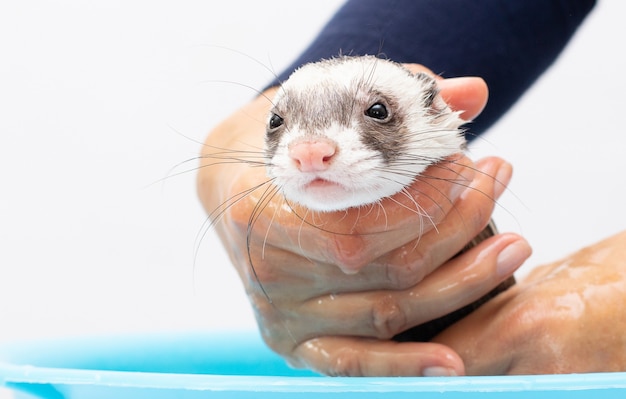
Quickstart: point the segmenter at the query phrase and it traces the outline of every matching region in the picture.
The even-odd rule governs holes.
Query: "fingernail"
[[[423,377],[446,377],[456,376],[458,375],[454,369],[444,367],[436,366],[432,366],[434,367],[429,367],[425,368],[422,372]]]
[[[532,254],[532,250],[526,241],[520,240],[509,245],[502,250],[498,256],[496,261],[497,263],[497,273],[499,277],[505,277],[510,275],[521,266],[524,261]]]
[[[510,182],[512,175],[512,171],[513,169],[511,164],[507,162],[503,162],[500,166],[494,177],[495,181],[494,184],[494,198],[499,198],[502,194]]]

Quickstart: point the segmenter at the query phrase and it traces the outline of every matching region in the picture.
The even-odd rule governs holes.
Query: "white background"
[[[288,0],[208,2],[33,0],[3,2],[0,6],[0,341],[46,336],[173,330],[253,328],[254,323],[238,279],[212,233],[203,240],[197,264],[193,259],[195,240],[206,218],[196,198],[193,171],[151,186],[180,162],[195,157],[205,135],[220,119],[253,96],[251,90],[214,80],[232,81],[260,88],[272,78],[270,73],[251,59],[221,47],[237,50],[279,70],[296,56],[341,1],[292,2]],[[471,150],[474,157],[494,153],[514,162],[516,172],[510,193],[503,199],[496,215],[501,229],[522,232],[532,242],[536,252],[526,268],[560,256],[626,227],[624,175],[626,168],[623,116],[626,103],[626,63],[624,47],[626,3],[615,0],[600,3],[557,64],[490,133]],[[177,171],[196,166],[193,161]]]

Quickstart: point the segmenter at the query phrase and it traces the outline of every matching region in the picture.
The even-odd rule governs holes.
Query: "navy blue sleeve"
[[[471,125],[468,140],[487,129],[508,110],[533,82],[551,65],[595,4],[594,0],[520,0],[516,1],[488,0],[475,1],[459,0],[348,0],[322,30],[314,41],[274,83],[285,80],[294,69],[303,64],[338,55],[377,55],[399,62],[420,63],[444,77],[479,76],[485,79],[490,89],[489,103],[483,112]]]

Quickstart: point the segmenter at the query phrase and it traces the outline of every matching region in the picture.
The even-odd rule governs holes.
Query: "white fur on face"
[[[292,119],[301,123],[292,123],[283,131],[268,168],[268,172],[287,199],[317,211],[334,211],[373,203],[397,193],[410,184],[432,163],[460,151],[464,144],[464,139],[458,128],[463,122],[455,112],[450,111],[440,98],[435,99],[435,107],[446,112],[434,113],[422,105],[422,99],[430,88],[430,82],[416,78],[397,64],[372,57],[343,57],[343,58],[305,65],[293,74],[284,84],[275,99],[276,108],[280,109],[281,101],[295,101],[289,94],[296,90],[307,94],[304,98],[311,101],[325,101],[329,96],[317,95],[322,91],[327,95],[329,88],[339,94],[335,97],[354,106],[349,123],[330,120],[324,129],[313,132],[302,115]],[[366,140],[373,135],[363,130],[364,108],[376,97],[393,99],[394,108],[391,112],[401,113],[402,129],[388,131],[388,136],[394,136],[401,141],[403,150],[399,156],[387,159]],[[318,136],[335,142],[339,149],[326,170],[304,173],[299,170],[289,156],[289,147],[292,143]],[[384,132],[385,125],[373,125]],[[288,123],[290,115],[281,115]]]
[[[327,170],[314,172],[302,172],[294,165],[294,161],[288,155],[288,148],[289,144],[305,136],[306,132],[302,133],[297,127],[291,129],[284,135],[268,170],[268,175],[275,178],[274,183],[279,186],[287,199],[317,211],[334,211],[367,204],[396,193],[413,180],[410,176],[403,176],[400,182],[397,176],[386,178],[385,165],[379,153],[365,146],[360,139],[359,133],[353,128],[347,128],[334,124],[327,132],[327,137],[341,144]],[[311,185],[316,180],[323,180],[329,183],[323,187]]]

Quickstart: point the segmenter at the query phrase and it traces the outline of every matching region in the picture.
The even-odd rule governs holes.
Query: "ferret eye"
[[[365,115],[374,119],[381,120],[382,120],[386,119],[389,115],[388,111],[385,105],[381,103],[375,103],[369,108],[365,111]]]
[[[268,126],[270,130],[273,130],[278,128],[283,125],[284,121],[283,118],[278,115],[274,113],[273,113],[271,117],[270,116],[269,124]]]

